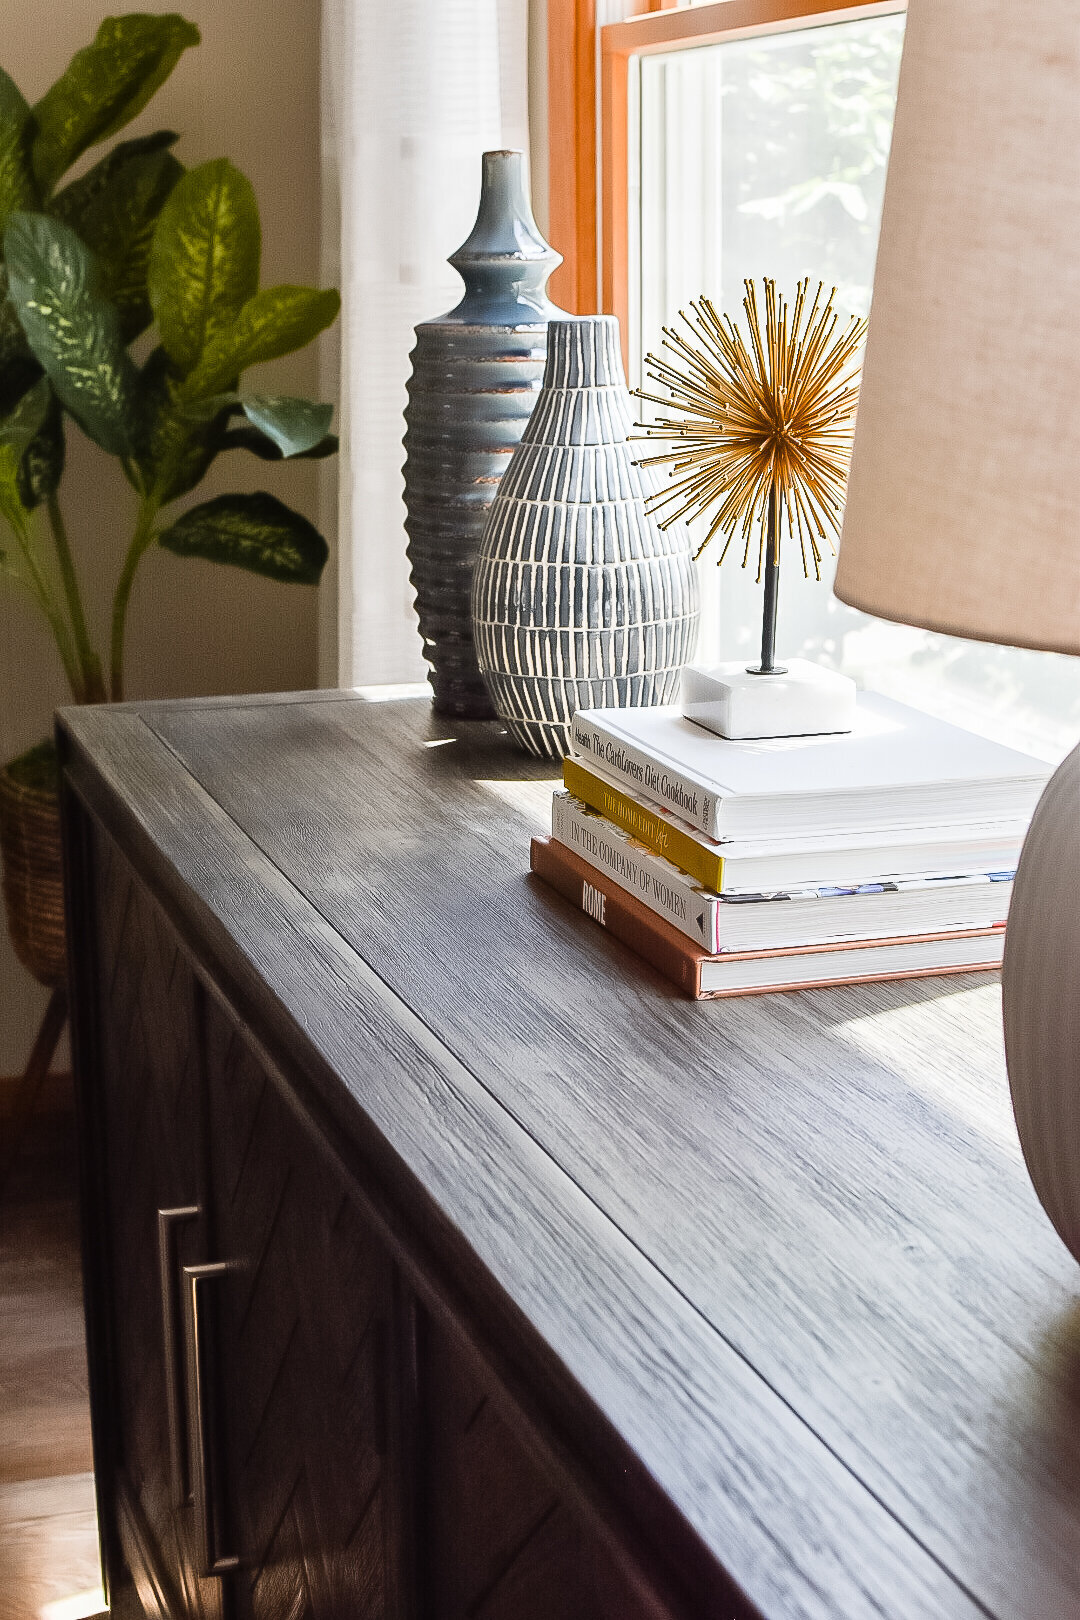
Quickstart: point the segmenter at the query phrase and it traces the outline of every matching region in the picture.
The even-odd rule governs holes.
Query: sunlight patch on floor
[[[45,1603],[39,1610],[40,1620],[87,1620],[102,1613],[105,1608],[104,1590],[99,1586]]]

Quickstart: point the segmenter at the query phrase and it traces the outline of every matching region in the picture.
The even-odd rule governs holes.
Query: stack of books
[[[696,998],[984,969],[1000,965],[1010,893],[1024,833],[1051,767],[1033,758],[877,695],[860,696],[855,729],[843,735],[727,741],[687,720],[673,707],[580,710],[573,723],[573,753],[564,763],[565,790],[554,794],[552,837],[533,839],[532,868],[540,876]]]

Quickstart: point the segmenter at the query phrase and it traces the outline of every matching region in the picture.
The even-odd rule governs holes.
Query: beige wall
[[[139,0],[126,10],[179,11],[199,25],[204,43],[185,54],[171,79],[129,132],[171,127],[182,135],[176,152],[187,165],[226,155],[252,179],[260,202],[264,237],[263,281],[316,282],[319,278],[318,3],[314,0]],[[128,696],[166,696],[308,687],[316,680],[316,594],[311,589],[283,587],[238,572],[151,552],[135,587],[129,619]],[[72,431],[62,497],[100,644],[108,597],[132,519],[132,494],[113,464]],[[8,591],[0,590],[0,759],[6,759],[48,732],[53,707],[66,699],[54,656],[38,625]],[[45,0],[37,6],[0,0],[0,61],[32,103],[95,32],[102,17],[126,8],[100,0]],[[14,961],[5,931],[0,942],[0,1075],[17,1072],[25,1061],[45,996]],[[196,500],[231,489],[265,487],[318,521],[315,466],[274,468],[236,452],[218,462]],[[313,352],[268,366],[259,384],[284,392],[311,392],[316,388]]]

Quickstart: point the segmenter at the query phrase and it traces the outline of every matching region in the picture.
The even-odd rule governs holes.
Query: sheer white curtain
[[[342,289],[341,376],[343,454],[340,460],[336,586],[327,587],[322,640],[323,680],[348,685],[421,680],[426,670],[414,617],[405,548],[401,440],[413,327],[456,303],[462,283],[444,261],[469,233],[478,201],[481,152],[497,146],[528,148],[528,0],[323,0],[325,256]],[[327,385],[335,381],[329,356]]]

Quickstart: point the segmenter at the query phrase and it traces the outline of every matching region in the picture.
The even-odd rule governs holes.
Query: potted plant
[[[181,16],[132,14],[109,19],[33,108],[5,72],[0,78],[0,577],[30,598],[48,625],[76,704],[123,698],[125,629],[138,565],[152,546],[241,568],[288,583],[316,584],[328,551],[315,527],[269,492],[225,495],[177,510],[220,454],[240,449],[268,461],[330,455],[336,450],[329,405],[242,391],[246,368],[302,348],[337,317],[338,293],[299,286],[260,287],[260,215],[250,182],[224,158],[185,170],[169,130],[117,143],[83,174],[63,185],[67,170],[90,148],[114,136],[145,107],[187,48],[200,42],[198,30]],[[55,766],[45,743],[0,771],[0,838],[9,920],[17,953],[43,983],[58,983],[64,971]],[[72,424],[120,464],[132,490],[131,536],[114,584],[108,647],[95,646],[84,611],[77,549],[68,534],[61,499],[65,435]]]

